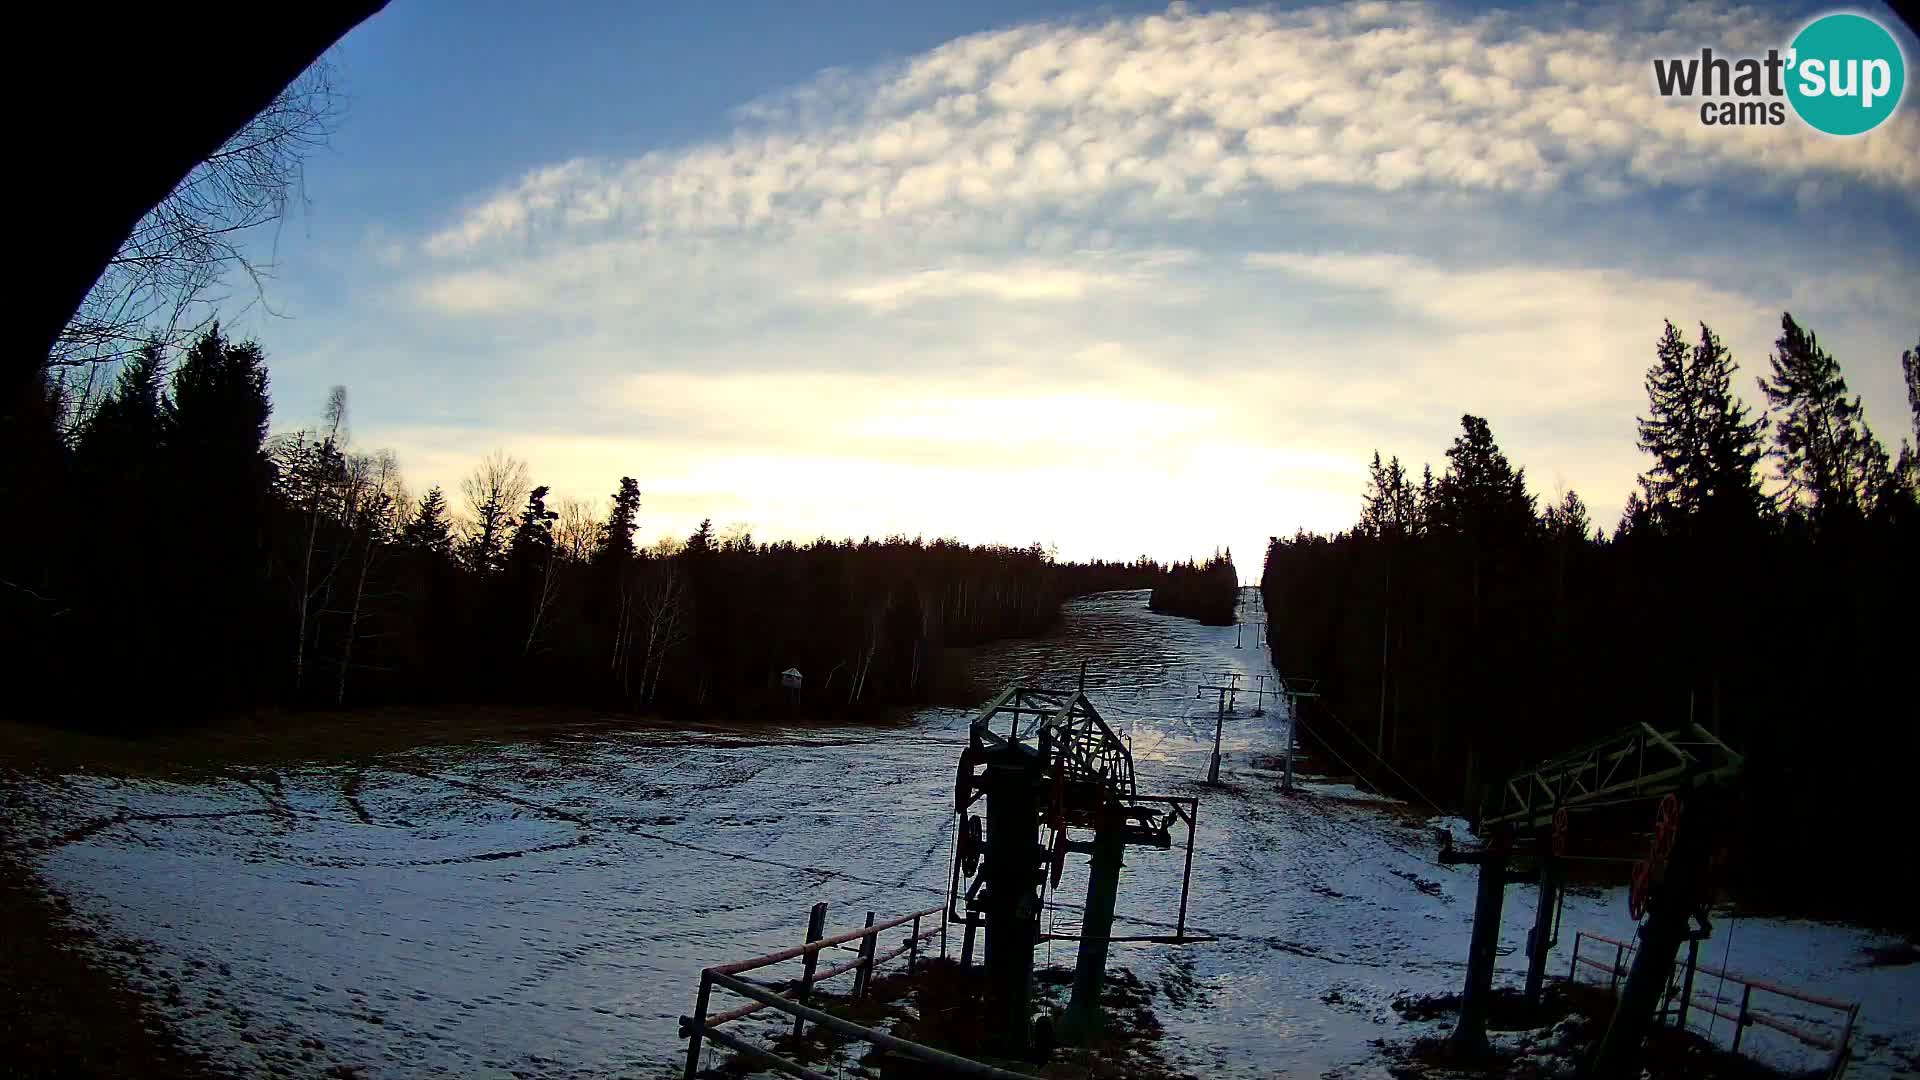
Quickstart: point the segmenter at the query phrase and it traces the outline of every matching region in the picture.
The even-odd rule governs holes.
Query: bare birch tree
[[[560,502],[553,533],[556,550],[565,561],[577,564],[585,564],[592,555],[601,534],[603,523],[588,501],[568,496]]]
[[[523,502],[532,489],[527,464],[503,451],[496,450],[485,458],[460,484],[466,503],[466,518],[462,523],[463,539],[460,552],[470,569],[484,573],[499,569],[510,536],[514,510]]]
[[[335,704],[344,704],[354,648],[361,634],[360,624],[367,605],[369,579],[382,554],[390,548],[409,502],[394,455],[386,449],[370,455],[355,455],[348,460],[345,485],[350,502],[345,520],[350,523],[349,544],[353,560],[354,575],[337,675]]]
[[[692,635],[692,607],[689,583],[676,558],[650,560],[645,564],[639,597],[646,624],[641,657],[641,704],[650,703],[655,696],[666,661],[675,649]]]
[[[297,625],[295,637],[293,691],[297,698],[303,690],[316,606],[324,603],[323,594],[330,590],[335,566],[325,566],[316,580],[315,566],[323,520],[336,511],[335,500],[343,496],[347,398],[343,385],[331,389],[320,427],[296,432],[279,441],[272,451],[283,488],[301,516],[301,538],[295,600]]]

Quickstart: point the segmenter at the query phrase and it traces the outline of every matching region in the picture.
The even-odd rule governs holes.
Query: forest
[[[409,492],[393,454],[351,445],[346,390],[335,389],[315,426],[271,435],[266,355],[256,343],[230,341],[215,325],[175,356],[157,343],[138,350],[95,402],[76,403],[51,379],[7,423],[3,493],[11,505],[35,507],[46,527],[8,529],[0,541],[7,654],[36,676],[15,699],[44,720],[137,729],[259,704],[338,707],[394,702],[558,703],[683,714],[743,714],[763,709],[847,715],[970,692],[945,653],[1000,637],[1042,634],[1055,625],[1063,599],[1093,591],[1151,587],[1169,572],[1152,561],[1061,563],[1037,543],[1023,548],[904,538],[760,542],[740,526],[644,542],[640,483],[621,476],[602,505],[557,498],[508,453],[491,453],[452,491]],[[803,675],[798,692],[781,684],[790,667]]]
[[[1319,678],[1323,709],[1308,709],[1308,725],[1390,765],[1385,783],[1416,789],[1446,808],[1472,814],[1489,783],[1531,762],[1640,720],[1662,731],[1696,721],[1747,756],[1749,785],[1732,878],[1800,911],[1913,924],[1902,859],[1885,850],[1886,823],[1911,817],[1905,772],[1920,744],[1913,721],[1916,625],[1920,586],[1920,345],[1901,357],[1913,428],[1894,457],[1869,427],[1836,359],[1788,313],[1751,405],[1740,395],[1737,363],[1717,335],[1703,324],[1696,339],[1669,323],[1656,343],[1637,431],[1646,466],[1621,518],[1609,531],[1573,490],[1544,502],[1497,444],[1486,419],[1467,414],[1439,475],[1426,466],[1416,481],[1396,456],[1374,456],[1358,523],[1337,535],[1300,534],[1271,540],[1262,577],[1274,664],[1284,675]]]
[[[1235,623],[1240,587],[1238,573],[1228,552],[1216,554],[1204,562],[1191,561],[1171,563],[1155,581],[1149,600],[1150,611],[1192,618],[1206,625],[1226,626]]]

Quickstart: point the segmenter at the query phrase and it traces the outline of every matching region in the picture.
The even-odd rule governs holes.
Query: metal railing
[[[931,929],[921,930],[922,919],[941,916],[944,908],[938,906],[875,923],[874,912],[868,912],[863,927],[823,937],[826,903],[816,903],[811,910],[805,943],[741,961],[709,967],[702,970],[693,1016],[680,1017],[680,1034],[688,1040],[684,1080],[695,1080],[704,1040],[727,1047],[759,1064],[811,1080],[826,1080],[824,1075],[718,1027],[770,1007],[794,1017],[793,1036],[799,1038],[808,1022],[869,1043],[891,1052],[959,1073],[1005,1080],[1032,1080],[1024,1074],[1009,1072],[862,1026],[806,1004],[813,988],[819,982],[853,971],[852,998],[864,998],[875,969],[904,954],[911,972],[917,962],[920,941],[940,935],[942,956],[946,953],[946,920]],[[804,961],[802,975],[784,984],[770,984],[744,978],[741,973],[796,959]],[[820,951],[858,940],[857,959],[817,972]],[[715,986],[750,1000],[747,1004],[716,1013],[709,1013],[710,997]],[[878,937],[883,931],[910,925],[908,935],[899,946],[885,953],[877,953]]]
[[[1695,966],[1691,955],[1677,963],[1668,983],[1660,1018],[1672,1018],[1673,1025],[1685,1029],[1689,1010],[1699,1010],[1734,1023],[1730,1050],[1739,1054],[1746,1029],[1754,1024],[1778,1031],[1814,1048],[1832,1051],[1822,1075],[1831,1080],[1842,1077],[1849,1061],[1851,1041],[1861,1007],[1860,1003],[1841,1001],[1720,970]],[[1633,944],[1582,930],[1576,933],[1567,980],[1575,982],[1582,964],[1608,973],[1611,991],[1618,995],[1620,981],[1628,974],[1627,960],[1636,949]],[[1755,990],[1841,1013],[1839,1036],[1794,1026],[1771,1014],[1752,1008]],[[1700,976],[1737,984],[1742,988],[1737,1012],[1727,1012],[1717,990],[1707,999],[1695,987]],[[1614,948],[1611,962],[1581,955],[1582,941],[1599,943]]]

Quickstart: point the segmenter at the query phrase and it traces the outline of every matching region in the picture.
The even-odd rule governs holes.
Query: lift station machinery
[[[1539,891],[1534,924],[1527,936],[1526,1003],[1539,1004],[1547,955],[1557,936],[1555,921],[1567,861],[1581,859],[1612,860],[1592,847],[1595,841],[1637,842],[1644,821],[1652,826],[1645,857],[1633,861],[1629,905],[1640,939],[1632,967],[1591,1066],[1594,1077],[1616,1080],[1638,1075],[1639,1051],[1682,943],[1694,948],[1711,933],[1709,862],[1720,839],[1719,820],[1725,792],[1743,773],[1743,756],[1696,723],[1664,733],[1642,722],[1508,777],[1491,791],[1477,830],[1484,843],[1478,850],[1456,850],[1444,835],[1441,863],[1475,865],[1480,877],[1459,1022],[1448,1043],[1461,1059],[1483,1058],[1489,1049],[1486,1031],[1505,886],[1537,880]]]
[[[988,1015],[1004,1042],[1001,1051],[1015,1056],[1051,1042],[1051,1034],[1032,1020],[1033,963],[1038,941],[1078,937],[1080,942],[1071,995],[1059,1036],[1068,1041],[1084,1040],[1101,1027],[1099,1002],[1109,945],[1115,941],[1148,941],[1172,944],[1212,939],[1187,934],[1185,925],[1197,799],[1138,794],[1131,752],[1081,690],[1062,692],[1016,686],[1003,691],[974,717],[957,769],[954,797],[956,839],[947,906],[948,920],[966,926],[961,962],[971,964],[976,932],[983,929]],[[1111,933],[1119,878],[1127,847],[1172,849],[1174,826],[1185,825],[1186,858],[1175,934],[1117,938]],[[1040,927],[1047,889],[1058,887],[1068,852],[1092,856],[1080,934],[1042,935]]]

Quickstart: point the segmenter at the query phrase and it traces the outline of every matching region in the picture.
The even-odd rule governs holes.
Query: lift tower
[[[1534,925],[1527,938],[1528,968],[1525,989],[1528,1005],[1538,1005],[1547,953],[1553,944],[1553,922],[1574,813],[1584,817],[1580,835],[1634,836],[1638,831],[1620,817],[1653,810],[1649,856],[1635,864],[1629,905],[1636,920],[1645,915],[1634,963],[1596,1057],[1593,1073],[1604,1080],[1630,1075],[1680,944],[1706,937],[1707,865],[1716,836],[1718,792],[1743,771],[1743,757],[1698,724],[1665,733],[1642,722],[1508,777],[1489,794],[1478,831],[1486,842],[1477,851],[1455,851],[1447,840],[1439,857],[1443,863],[1477,865],[1479,883],[1460,1018],[1449,1047],[1459,1057],[1484,1056],[1492,971],[1506,885],[1538,879],[1540,890]],[[1689,918],[1698,920],[1698,930],[1688,930]]]
[[[1083,1039],[1100,1028],[1099,1001],[1125,849],[1131,846],[1170,849],[1174,823],[1186,825],[1187,863],[1175,936],[1137,939],[1173,943],[1210,939],[1186,936],[1185,919],[1197,799],[1138,794],[1130,751],[1082,691],[1059,692],[1016,686],[997,695],[973,719],[955,778],[956,856],[950,882],[948,917],[967,926],[963,961],[970,957],[975,927],[986,930],[985,958],[991,1014],[1014,1052],[1024,1049],[1030,1035],[1032,968],[1045,889],[1058,887],[1068,851],[1092,856],[1073,989],[1061,1033],[1068,1039]],[[985,823],[969,810],[984,798]],[[1044,827],[1050,838],[1044,846],[1037,840]],[[1073,839],[1072,832],[1091,833],[1090,839]]]

